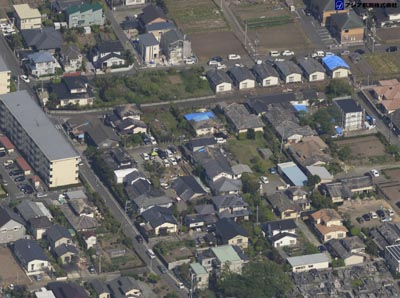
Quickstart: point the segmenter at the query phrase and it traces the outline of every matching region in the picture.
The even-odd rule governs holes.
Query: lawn
[[[382,78],[387,78],[391,77],[396,76],[400,73],[400,53],[375,53],[373,54],[367,54],[363,56],[363,57],[370,67],[373,73],[373,77],[377,79]]]
[[[267,143],[262,136],[258,136],[255,140],[244,139],[244,140],[233,139],[229,139],[226,145],[226,150],[233,155],[233,159],[242,164],[247,164],[255,170],[255,159],[262,164],[262,168],[267,169],[273,165],[271,161],[262,159],[257,151],[257,148],[267,148]]]
[[[169,17],[175,21],[178,27],[182,29],[187,34],[215,31],[224,31],[229,30],[229,28],[219,9],[212,0],[166,0],[169,13]]]

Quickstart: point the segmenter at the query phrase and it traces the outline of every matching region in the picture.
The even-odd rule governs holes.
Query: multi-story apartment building
[[[16,23],[17,27],[21,30],[32,29],[38,29],[42,28],[41,15],[38,9],[34,9],[32,8],[27,4],[20,4],[18,5],[14,5],[14,7],[16,18]]]
[[[0,96],[0,127],[8,136],[35,171],[50,188],[70,185],[78,183],[78,170],[79,156],[68,142],[57,130],[54,125],[47,117],[40,107],[36,103],[26,90],[6,94]]]
[[[10,92],[11,75],[11,71],[8,68],[1,56],[0,57],[0,94],[4,94]]]
[[[68,28],[83,27],[95,25],[103,26],[104,24],[105,18],[103,10],[101,6],[98,2],[93,3],[86,3],[69,7],[66,11],[66,17],[68,24]]]

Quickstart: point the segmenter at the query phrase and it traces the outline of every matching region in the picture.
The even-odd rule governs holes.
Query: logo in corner
[[[344,5],[344,0],[335,0],[335,10],[344,10],[344,9],[345,3]]]

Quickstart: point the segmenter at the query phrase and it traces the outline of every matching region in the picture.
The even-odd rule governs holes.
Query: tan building
[[[322,209],[310,215],[315,229],[322,241],[324,242],[328,241],[332,239],[341,239],[346,237],[346,233],[348,232],[347,227],[343,226],[342,219],[336,210],[332,209]]]
[[[329,24],[327,24],[327,27],[331,33],[332,37],[336,38],[341,45],[352,45],[363,44],[364,36],[364,28],[365,26],[363,22],[360,18],[355,12],[351,11],[351,12],[345,14],[341,13],[332,15],[329,20]]]
[[[11,74],[11,72],[8,68],[5,62],[1,56],[0,57],[0,94],[5,94],[10,92]]]
[[[75,184],[79,182],[78,176],[79,170],[78,165],[80,158],[76,152],[63,136],[59,132],[41,109],[27,91],[24,90],[0,96],[0,127],[15,145],[30,165],[37,173],[44,182],[51,188]]]
[[[18,5],[14,5],[14,7],[16,18],[16,23],[17,27],[21,30],[34,29],[40,29],[42,26],[41,15],[38,9],[34,9],[32,8],[27,4],[20,4]]]
[[[345,7],[344,6],[344,10],[335,10],[335,0],[311,0],[309,3],[309,8],[312,13],[321,23],[321,25],[325,25],[330,17],[335,14],[348,13],[349,11],[350,10]]]

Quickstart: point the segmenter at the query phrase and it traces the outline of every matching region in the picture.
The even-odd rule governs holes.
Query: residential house
[[[177,196],[181,199],[187,202],[188,201],[203,197],[207,194],[203,187],[201,185],[196,179],[195,177],[191,176],[180,176],[175,180],[173,181],[171,186],[174,190]]]
[[[57,13],[61,13],[65,11],[67,9],[72,6],[76,6],[77,5],[82,4],[83,1],[81,0],[54,0],[56,1],[52,2],[52,7]]]
[[[280,105],[286,106],[291,102],[296,100],[296,94],[292,92],[287,93],[281,93],[277,94],[265,95],[253,97],[246,101],[246,105],[252,113],[254,113],[258,116],[262,116],[268,111],[271,106]],[[291,107],[292,112],[294,107]]]
[[[331,78],[335,79],[336,78],[346,78],[349,76],[350,72],[350,68],[348,64],[340,57],[335,55],[332,55],[322,58],[322,62],[327,71]]]
[[[229,164],[229,161],[225,158],[214,158],[216,159],[211,158],[203,162],[202,165],[205,171],[206,179],[206,180],[210,182],[210,181],[214,182],[221,178],[224,178],[233,179],[233,173]],[[217,157],[224,157],[222,156],[224,155],[220,156],[217,155]]]
[[[42,272],[48,269],[50,265],[48,258],[45,254],[42,248],[38,245],[36,241],[32,240],[24,239],[20,239],[14,242],[13,251],[15,256],[19,262],[21,266],[25,269],[28,275],[33,274],[37,274]]]
[[[145,33],[140,35],[139,34],[139,39],[137,47],[139,53],[144,62],[148,64],[155,64],[159,62],[160,50],[159,42],[157,40],[152,33]]]
[[[33,29],[40,29],[42,25],[41,15],[38,9],[34,9],[29,6],[29,4],[20,4],[18,5],[13,5],[13,7],[15,11],[15,17],[16,25],[20,30]]]
[[[221,122],[220,121],[215,115],[212,111],[207,111],[203,112],[197,112],[184,115],[184,118],[188,121],[196,135],[199,136],[214,134],[214,132],[222,126]]]
[[[11,71],[8,67],[3,58],[0,55],[0,95],[3,94],[5,94],[10,92],[11,80]]]
[[[275,63],[275,66],[282,80],[286,83],[291,83],[302,82],[302,72],[300,68],[292,61],[279,61]]]
[[[70,282],[59,282],[58,281],[54,282],[48,283],[47,288],[53,292],[56,298],[68,298],[72,297],[77,298],[89,298],[89,296],[86,292],[85,289],[77,284]]]
[[[190,278],[193,278],[194,286],[195,289],[206,289],[208,288],[209,278],[209,274],[207,271],[201,264],[197,263],[192,263],[188,266],[190,266]]]
[[[358,194],[365,192],[372,191],[374,190],[374,184],[371,176],[359,176],[357,177],[344,178],[337,182],[327,183],[323,185],[322,190],[330,198],[333,203],[339,203],[344,201],[342,200],[347,200]]]
[[[267,200],[272,207],[272,210],[282,219],[293,219],[298,218],[301,210],[299,206],[292,201],[285,193],[281,192],[277,192],[268,196],[267,195]]]
[[[107,282],[107,286],[110,291],[111,295],[112,298],[138,297],[140,297],[142,293],[141,289],[138,283],[134,278],[127,276],[122,276]]]
[[[384,251],[386,247],[391,245],[400,244],[400,225],[397,223],[385,222],[378,226],[373,228],[370,230],[370,234],[371,238],[377,246],[381,251]]]
[[[313,15],[320,21],[322,26],[326,26],[325,25],[330,16],[337,14],[341,14],[341,13],[345,14],[349,13],[349,8],[346,7],[345,6],[343,10],[336,10],[335,7],[335,1],[333,0],[312,0],[310,1],[309,2],[309,6],[308,6]]]
[[[130,6],[141,5],[145,4],[146,0],[124,0],[125,7],[126,6]]]
[[[49,217],[43,216],[39,216],[41,217],[31,218],[28,222],[28,226],[31,233],[34,237],[37,241],[38,240],[42,239],[44,234],[46,234],[47,230],[53,225],[48,218]]]
[[[231,272],[240,274],[244,265],[248,260],[239,248],[234,246],[228,245],[220,245],[222,246],[214,247],[210,248],[211,253],[212,257],[215,261],[214,263],[217,269],[222,269],[227,268]]]
[[[330,259],[328,255],[324,253],[318,253],[316,254],[304,255],[300,256],[292,257],[287,258],[287,262],[289,263],[292,268],[292,272],[296,273],[303,272],[307,272],[311,270],[319,270],[328,269],[329,267]]]
[[[223,110],[224,114],[229,122],[231,123],[234,129],[237,134],[243,133],[247,133],[250,128],[255,132],[259,132],[257,131],[263,132],[263,127],[265,126],[261,119],[254,114],[250,114],[250,112],[246,109],[244,105],[240,104],[233,103],[224,107]]]
[[[55,94],[57,101],[59,101],[59,106],[63,107],[70,105],[85,106],[92,105],[95,99],[95,95],[92,88],[89,84],[89,81],[86,76],[66,76],[62,78],[61,83],[54,83],[50,84],[49,89],[50,94]]]
[[[23,219],[7,207],[0,207],[0,243],[3,244],[15,241],[19,239],[24,238],[26,231]]]
[[[136,120],[129,118],[127,118],[127,119],[119,121],[118,126],[117,124],[116,129],[119,135],[129,135],[141,133],[147,133],[147,126],[144,122],[140,120]]]
[[[255,78],[251,71],[244,67],[233,66],[228,72],[228,73],[232,80],[234,85],[240,90],[255,88]]]
[[[176,29],[175,25],[171,22],[160,22],[151,24],[145,26],[145,32],[148,33],[153,34],[154,36],[157,40],[159,43],[161,40],[161,36],[168,31]]]
[[[29,200],[22,200],[22,202],[16,206],[17,211],[20,216],[27,222],[34,218],[43,217],[43,216],[47,217],[51,222],[53,218],[50,212],[45,206],[42,202],[36,202]]]
[[[311,166],[319,166],[329,164],[329,162],[333,160],[332,156],[328,153],[329,149],[328,145],[318,136],[307,136],[303,137],[301,141],[297,143],[291,144],[288,146],[288,150],[297,163],[304,167]]]
[[[66,264],[75,263],[79,254],[79,252],[78,251],[74,245],[66,244],[61,244],[54,249],[53,252],[57,260],[60,260],[62,264]]]
[[[286,163],[281,163],[277,164],[278,173],[280,173],[283,178],[293,186],[301,186],[299,187],[306,185],[307,181],[307,177],[301,169],[293,162],[284,162]]]
[[[313,176],[317,176],[321,179],[320,183],[324,183],[323,184],[332,182],[334,178],[332,174],[330,174],[326,167],[322,166],[306,166],[306,169],[309,175]]]
[[[69,28],[86,27],[95,26],[93,25],[104,26],[105,18],[104,14],[103,9],[99,2],[87,2],[77,5],[68,7],[65,11],[65,15],[67,23]]]
[[[28,55],[29,62],[28,67],[29,71],[32,75],[33,76],[38,78],[42,76],[48,76],[53,75],[57,72],[56,71],[57,64],[55,59],[50,52],[45,51],[43,52],[38,52]]]
[[[173,204],[173,199],[163,194],[153,190],[146,193],[138,196],[133,199],[132,200],[134,209],[140,214],[144,212],[145,211],[157,206],[159,207],[166,208],[170,208]],[[127,192],[129,197],[131,197],[130,194],[129,189],[128,187]]]
[[[271,241],[274,247],[279,247],[295,245],[297,242],[297,237],[296,232],[297,226],[295,222],[291,219],[285,219],[287,220],[282,220],[267,222],[262,225],[262,232],[264,237],[268,237]]]
[[[99,43],[93,48],[91,53],[92,61],[96,69],[104,69],[114,67],[123,66],[126,62],[121,42],[117,40],[118,41],[104,41]]]
[[[308,197],[308,192],[303,188],[305,187],[297,186],[289,186],[291,187],[287,188],[286,193],[290,199],[298,205],[302,211],[310,210],[311,208],[311,201]]]
[[[386,113],[390,114],[399,109],[400,109],[400,83],[396,78],[391,80],[385,80],[379,81],[378,86],[375,86],[372,88],[372,92],[375,98],[383,107]]]
[[[213,69],[206,72],[206,76],[208,80],[211,87],[215,93],[226,92],[232,91],[232,81],[228,74],[221,70]]]
[[[146,27],[147,26],[152,24],[159,23],[168,22],[168,20],[165,14],[161,8],[153,4],[150,4],[143,8],[142,13],[138,16],[139,24],[142,30],[144,31]]]
[[[363,128],[365,116],[364,118],[364,110],[349,96],[345,97],[339,97],[333,99],[333,103],[339,108],[341,115],[341,120],[340,118],[341,126],[345,132],[359,130]]]
[[[156,236],[162,235],[163,236],[168,234],[177,233],[178,229],[178,223],[173,215],[171,209],[162,207],[156,206],[152,208],[145,211],[140,214],[142,218],[147,227],[145,227],[146,230]]]
[[[303,137],[317,135],[317,134],[309,125],[304,126],[300,126],[300,120],[296,117],[294,107],[288,102],[284,103],[276,103],[268,105],[263,112],[263,117],[272,125],[278,136],[280,140],[285,141],[289,144],[299,142]]]
[[[115,107],[114,109],[114,113],[118,116],[120,120],[130,119],[137,120],[141,120],[141,115],[143,114],[142,112],[137,105],[133,104],[126,104],[124,105],[120,105]]]
[[[329,20],[327,27],[331,34],[333,38],[336,38],[341,45],[346,46],[362,45],[364,42],[364,31],[365,25],[361,18],[352,10],[345,14],[344,13],[336,14],[332,15]]]
[[[190,139],[190,140],[187,145],[188,149],[193,152],[203,151],[203,149],[208,148],[214,148],[217,143],[216,139],[214,137],[210,136],[211,137],[206,137],[196,138]]]
[[[62,48],[63,40],[61,33],[52,27],[45,27],[40,29],[29,29],[21,31],[22,37],[26,46],[36,51],[50,51],[53,55],[57,49],[58,50]]]
[[[97,237],[95,232],[91,231],[85,231],[87,232],[83,232],[82,235],[83,240],[85,241],[86,249],[89,249],[96,246],[97,242]]]
[[[333,239],[325,243],[326,248],[333,258],[340,259],[344,261],[345,266],[349,266],[353,265],[362,264],[366,256],[365,251],[366,246],[358,236],[352,236],[354,237],[349,237],[341,239]]]
[[[129,40],[135,40],[137,37],[139,33],[139,27],[138,20],[133,16],[127,16],[120,24],[120,26]]]
[[[248,234],[245,229],[240,226],[234,221],[228,218],[222,218],[215,223],[216,230],[215,234],[216,234],[218,244],[221,245],[225,244],[237,246],[245,250],[248,246]]]
[[[400,244],[396,244],[394,245],[386,246],[384,252],[384,257],[392,272],[396,273],[397,275],[400,271]]]
[[[253,173],[253,172],[249,166],[245,164],[238,164],[231,167],[233,174],[233,178],[236,179],[241,179],[242,175],[246,173],[250,174]]]
[[[235,221],[239,219],[248,220],[250,214],[249,207],[242,197],[236,194],[232,194],[228,195],[215,196],[211,198],[211,199],[217,214],[218,218],[222,219],[225,218],[233,219]]]
[[[104,281],[96,279],[95,279],[90,282],[90,285],[94,291],[96,295],[96,297],[101,298],[111,298],[111,294],[110,290],[107,286],[107,285]]]
[[[326,77],[325,70],[321,64],[315,59],[309,58],[300,58],[296,60],[298,61],[297,62],[302,70],[303,70],[303,74],[306,79],[310,82],[321,81],[325,79]]]
[[[69,45],[62,46],[61,52],[61,56],[60,61],[64,70],[66,73],[75,72],[81,69],[83,64],[83,56],[79,49],[76,45],[72,44],[67,44]]]
[[[174,64],[183,63],[184,59],[192,56],[193,55],[192,51],[191,42],[187,40],[185,36],[182,32],[177,29],[172,29],[161,35],[160,44],[160,50],[165,56],[167,60],[170,64]]]
[[[38,298],[56,298],[51,290],[47,290],[47,289],[43,287],[39,290],[35,291],[35,296],[33,297]]]
[[[332,239],[341,239],[346,237],[346,233],[348,232],[347,227],[343,226],[342,219],[335,209],[322,209],[315,212],[310,215],[315,230],[322,241],[326,242]]]
[[[96,148],[103,149],[107,149],[119,147],[120,137],[115,133],[113,129],[104,125],[100,119],[96,119],[96,120],[91,122],[85,126],[84,137],[87,144]]]
[[[270,65],[268,64],[255,64],[251,69],[258,83],[263,87],[275,86],[279,85],[279,76],[275,69]]]
[[[121,148],[115,148],[117,149],[113,149],[109,152],[112,158],[115,163],[114,163],[118,169],[124,169],[128,168],[132,169],[136,164],[135,162],[125,150]],[[132,182],[134,180],[132,179],[128,181]],[[131,177],[127,177],[128,180]],[[136,170],[137,171],[138,170],[134,168],[134,170]],[[140,173],[141,177],[142,173]],[[135,177],[135,179],[137,178],[139,177]],[[131,118],[126,118],[129,119]]]
[[[48,242],[52,249],[54,249],[59,246],[64,245],[68,245],[72,244],[72,239],[71,235],[68,230],[64,227],[59,225],[54,225],[46,231],[46,238]]]

